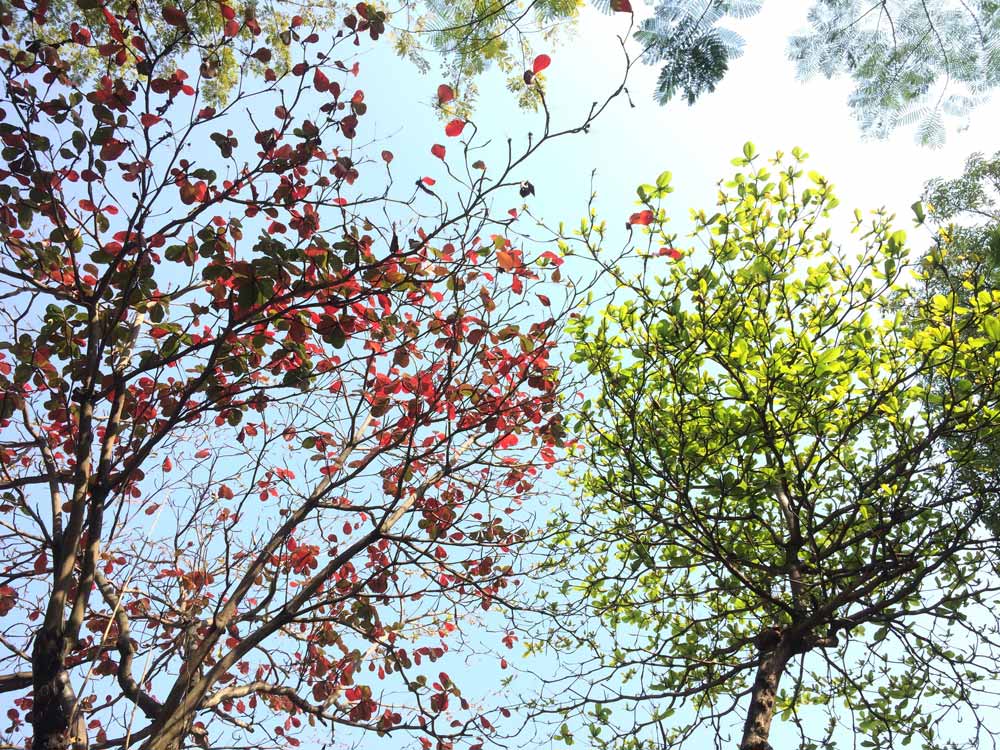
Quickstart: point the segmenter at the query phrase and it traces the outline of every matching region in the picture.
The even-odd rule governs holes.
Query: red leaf
[[[431,153],[436,157],[443,160],[445,157],[446,150],[444,146],[440,144],[434,144],[431,149]]]
[[[536,57],[533,63],[532,70],[535,75],[550,66],[551,59],[548,55],[542,54]]]
[[[388,164],[392,162],[393,158],[392,152],[388,150],[382,150],[381,155],[382,159]]]
[[[235,17],[235,10],[230,5],[220,4],[220,10],[222,15],[225,20],[233,20]]]
[[[165,5],[162,9],[162,14],[164,19],[169,25],[185,29],[188,25],[185,14],[178,7],[171,5]]]
[[[34,561],[34,573],[44,573],[48,566],[47,553],[43,550]]]
[[[113,138],[103,144],[100,151],[100,158],[105,161],[112,161],[118,158],[125,150],[128,144]]]
[[[438,103],[442,105],[454,99],[455,95],[454,91],[450,85],[446,84],[440,84],[437,90]]]
[[[667,256],[674,260],[678,260],[684,256],[680,251],[675,248],[671,247],[661,247],[659,250],[659,256]]]
[[[209,449],[201,449],[195,453],[195,458],[201,459],[206,458],[212,453]]]
[[[109,31],[112,37],[115,41],[122,42],[125,40],[120,26],[115,16],[109,11],[107,7],[102,7],[102,12],[104,16],[105,20],[109,27]]]
[[[421,181],[426,185],[430,186],[434,185],[436,181],[433,178],[425,176],[426,177],[423,177]]]
[[[155,503],[148,506],[145,510],[145,515],[149,516],[154,514],[159,507],[159,503]]]
[[[162,118],[153,114],[145,113],[140,116],[140,121],[143,127],[147,129],[160,122]]]
[[[316,90],[320,92],[324,92],[328,91],[330,87],[330,83],[328,78],[320,68],[316,68],[314,72],[313,85]]]
[[[457,119],[449,122],[445,128],[445,134],[449,137],[456,137],[461,134],[465,126],[465,122]]]
[[[628,224],[633,225],[641,225],[646,226],[653,222],[655,217],[651,210],[643,210],[643,211],[632,214],[628,220]]]
[[[166,457],[163,462],[162,466],[163,472],[170,472],[173,467],[170,457]]]
[[[610,8],[614,12],[622,12],[633,13],[629,0],[611,0]]]

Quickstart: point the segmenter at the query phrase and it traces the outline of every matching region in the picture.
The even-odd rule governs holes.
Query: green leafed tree
[[[951,180],[933,179],[925,187],[924,201],[930,209],[931,224],[941,231],[943,240],[949,242],[949,254],[959,266],[959,275],[971,273],[996,274],[1000,263],[1000,151],[988,157],[978,153],[969,157],[962,175]],[[961,283],[950,283],[951,287],[959,288]]]
[[[396,50],[422,70],[429,71],[435,58],[440,60],[442,69],[459,94],[456,110],[467,115],[477,94],[476,82],[482,73],[494,65],[508,77],[508,87],[519,94],[522,106],[532,107],[538,104],[537,86],[527,85],[522,77],[526,66],[540,42],[550,41],[575,18],[583,2],[579,0],[533,0],[523,3],[512,0],[409,0],[403,8],[392,15],[390,25],[394,33]]]
[[[748,143],[735,177],[721,187],[717,214],[694,213],[699,250],[673,248],[658,199],[670,191],[665,178],[640,190],[648,205],[628,221],[649,243],[640,265],[607,266],[620,284],[619,298],[595,315],[582,316],[575,322],[576,358],[597,381],[578,417],[586,445],[578,508],[563,521],[562,545],[571,555],[568,586],[584,592],[603,629],[565,618],[549,645],[569,649],[587,641],[600,651],[558,686],[562,711],[588,708],[595,743],[606,746],[770,749],[772,723],[784,747],[954,747],[990,734],[991,680],[998,670],[996,545],[977,520],[998,499],[1000,479],[966,472],[978,459],[971,445],[1000,437],[1000,292],[973,275],[963,301],[954,292],[918,299],[922,270],[909,259],[905,236],[883,212],[857,217],[848,246],[835,241],[827,211],[838,204],[828,181],[813,171],[804,176],[801,152],[763,164]],[[602,224],[585,223],[582,240],[601,259]],[[910,317],[896,311],[911,302]]]
[[[961,175],[952,179],[934,179],[926,184],[923,203],[914,205],[918,220],[923,221],[935,232],[934,249],[924,259],[924,272],[920,289],[924,300],[940,294],[953,295],[965,305],[978,287],[983,285],[991,289],[1000,288],[1000,152],[989,158],[980,153],[970,156]],[[979,459],[965,468],[970,482],[983,477],[990,483],[1000,472],[1000,442],[973,437],[967,439],[969,451]],[[986,509],[983,519],[994,534],[1000,532],[1000,504]],[[912,309],[912,303],[905,311]]]

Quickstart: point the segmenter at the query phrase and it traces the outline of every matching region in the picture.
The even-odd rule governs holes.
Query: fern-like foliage
[[[636,39],[644,46],[644,62],[652,64],[663,63],[656,87],[656,97],[660,103],[665,103],[681,93],[691,105],[703,94],[712,92],[725,75],[731,61],[742,54],[744,40],[736,32],[717,26],[725,17],[746,18],[760,10],[759,0],[663,0],[656,8],[653,18],[646,20],[636,34]]]
[[[919,142],[932,147],[943,144],[949,121],[965,128],[970,114],[1000,82],[1000,0],[815,0],[808,16],[810,31],[791,37],[788,54],[797,65],[800,77],[849,75],[856,85],[848,101],[865,135],[883,138],[899,126],[914,126]],[[644,22],[635,36],[643,46],[645,62],[663,65],[656,87],[656,97],[662,104],[682,94],[690,104],[702,95],[713,91],[742,51],[743,39],[719,25],[727,18],[746,18],[760,11],[761,0],[659,0],[653,18]],[[609,0],[593,0],[599,6]]]
[[[947,120],[957,121],[960,129],[967,125],[969,113],[1000,81],[1000,1],[990,0],[818,0],[809,14],[810,32],[790,39],[789,55],[797,64],[800,77],[850,75],[856,84],[849,102],[865,134],[882,138],[898,126],[916,124],[917,139],[925,145],[938,146],[944,142]]]

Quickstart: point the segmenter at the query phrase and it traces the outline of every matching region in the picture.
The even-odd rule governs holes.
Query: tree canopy
[[[576,0],[410,0],[400,5],[219,1],[0,0],[0,714],[0,750],[162,750],[352,746],[375,742],[422,750],[574,745],[613,750],[714,746],[745,750],[978,746],[999,734],[1000,294],[997,283],[999,157],[972,156],[961,178],[933,181],[914,208],[921,253],[884,208],[843,222],[833,188],[798,149],[766,161],[747,143],[713,210],[691,212],[693,248],[669,231],[670,171],[638,187],[639,206],[611,228],[593,205],[576,231],[547,221],[609,156],[648,160],[660,143],[639,142],[626,120],[595,128],[625,93],[635,48],[630,0],[596,0],[618,17],[613,80],[596,93],[590,68],[538,51],[578,9]],[[936,85],[969,87],[985,94],[991,73],[968,79],[959,63],[988,64],[996,6],[898,3],[818,2],[812,16],[830,72],[844,54],[860,84],[891,75],[868,128],[877,135]],[[758,12],[757,0],[665,0],[638,33],[649,60],[665,62],[660,94],[695,100],[718,84],[742,41],[719,27]],[[507,76],[506,105],[490,100],[475,117],[476,78],[492,66]],[[406,88],[387,73],[398,52],[425,71],[438,61],[448,73]],[[881,23],[891,23],[898,58],[879,53]],[[972,22],[980,35],[963,46],[951,43]],[[548,148],[579,134],[579,152]],[[568,97],[546,93],[565,73]],[[941,54],[908,46],[916,34]]]
[[[857,213],[852,238],[841,246],[826,220],[837,200],[827,179],[805,170],[801,151],[763,163],[748,143],[737,174],[721,188],[717,213],[693,213],[700,247],[680,251],[666,232],[660,200],[670,191],[668,174],[641,190],[649,207],[631,217],[630,225],[649,234],[642,270],[609,265],[624,298],[573,322],[577,359],[593,373],[598,384],[576,419],[585,437],[579,504],[563,521],[562,543],[573,555],[568,577],[608,630],[604,641],[582,622],[552,636],[552,645],[610,644],[585,671],[585,689],[570,674],[560,686],[593,710],[591,732],[598,744],[619,739],[627,747],[729,746],[733,734],[742,750],[766,750],[773,719],[791,722],[803,748],[831,747],[845,732],[867,747],[944,747],[993,732],[983,685],[997,673],[997,547],[977,521],[998,500],[1000,474],[966,471],[979,462],[972,444],[1000,437],[1000,290],[970,276],[964,300],[953,293],[922,299],[909,277],[921,273],[906,248],[907,238],[883,212]],[[600,257],[603,225],[586,224],[582,240]],[[957,730],[943,718],[958,710],[976,719]],[[919,296],[908,319],[897,310],[912,293]]]
[[[469,115],[475,107],[479,76],[495,65],[525,107],[538,107],[538,86],[523,82],[521,75],[540,43],[569,38],[582,0],[530,0],[524,4],[501,0],[407,0],[396,7],[364,2],[354,7],[329,0],[307,5],[280,0],[260,4],[220,3],[216,0],[163,3],[85,0],[48,0],[34,12],[12,13],[0,2],[0,12],[9,17],[5,33],[16,43],[60,46],[69,35],[71,19],[97,30],[107,23],[104,13],[127,14],[143,35],[160,39],[158,53],[166,59],[191,54],[199,56],[203,96],[214,103],[226,102],[240,78],[240,67],[248,64],[264,70],[256,61],[234,54],[234,44],[216,45],[218,34],[227,28],[244,41],[251,39],[250,27],[241,26],[241,17],[252,19],[277,56],[265,62],[277,69],[288,63],[285,46],[300,24],[337,29],[345,13],[360,13],[373,40],[388,33],[396,52],[427,73],[436,62],[457,95],[447,114]],[[882,138],[898,126],[916,125],[919,142],[936,147],[943,143],[949,120],[964,126],[972,112],[1000,82],[1000,5],[992,0],[895,0],[867,3],[856,0],[815,1],[808,15],[809,30],[789,38],[789,54],[802,78],[848,76],[857,84],[849,102],[864,133]],[[760,10],[763,0],[660,0],[635,33],[647,63],[662,65],[654,93],[661,104],[682,96],[689,104],[714,90],[744,49],[744,40],[728,23],[749,18]],[[105,59],[92,47],[75,43],[62,51],[77,77],[103,74]],[[633,14],[630,0],[593,0],[600,10]],[[23,2],[11,2],[12,8],[27,8]],[[128,55],[116,64],[131,65]]]
[[[477,78],[494,64],[503,71],[524,106],[538,106],[538,88],[522,81],[522,72],[534,56],[534,46],[551,40],[573,20],[579,8],[579,0],[532,0],[524,6],[504,0],[409,0],[392,8],[378,3],[343,3],[331,0],[308,4],[279,0],[261,3],[194,0],[161,3],[124,0],[47,0],[29,13],[25,2],[3,0],[0,12],[6,15],[5,35],[17,45],[43,44],[59,49],[77,81],[106,73],[108,59],[92,45],[69,43],[72,22],[101,34],[111,23],[106,14],[127,16],[137,34],[130,44],[156,39],[159,60],[176,62],[186,55],[197,55],[201,95],[208,103],[221,104],[231,99],[248,68],[261,74],[267,65],[280,72],[289,65],[288,46],[301,28],[331,29],[340,36],[354,31],[340,23],[344,17],[360,17],[364,33],[374,40],[387,33],[396,52],[427,73],[435,60],[457,97],[449,112],[469,115],[477,96]],[[266,40],[271,56],[260,61],[238,51],[248,42]],[[142,77],[148,73],[131,55],[119,55],[114,64]],[[232,38],[224,44],[217,43],[223,32]]]
[[[848,75],[856,84],[849,102],[864,133],[883,138],[896,127],[916,124],[919,142],[934,146],[943,144],[947,117],[965,124],[971,111],[1000,83],[1000,5],[992,0],[956,1],[892,0],[888,2],[859,2],[855,0],[823,0],[812,5],[809,15],[810,30],[789,39],[789,53],[801,77]],[[662,103],[682,94],[690,103],[715,89],[743,48],[743,38],[721,24],[728,18],[741,19],[757,13],[762,4],[759,0],[663,0],[656,5],[654,17],[644,22],[636,37],[646,48],[647,61],[663,63],[655,94]]]
[[[67,40],[0,49],[5,100],[0,113],[0,525],[0,693],[11,694],[4,742],[40,750],[130,747],[159,748],[320,744],[337,732],[408,735],[425,749],[481,745],[504,706],[470,701],[440,663],[464,617],[504,603],[516,583],[530,519],[519,504],[563,440],[557,336],[587,283],[565,284],[559,255],[546,247],[516,242],[521,164],[552,139],[587,128],[602,106],[560,131],[546,111],[537,137],[486,164],[473,122],[454,118],[415,158],[424,176],[399,182],[394,154],[366,138],[371,116],[354,47],[375,43],[380,14],[364,4],[324,37],[299,18],[273,40],[253,15],[216,3],[222,26],[206,26],[207,47],[235,57],[236,95],[221,105],[175,53],[176,34],[197,24],[179,9],[162,8],[166,31],[150,26],[134,8],[101,8],[95,28],[67,18]],[[103,75],[74,76],[76,55],[97,55]],[[529,72],[542,73],[550,59],[539,55]],[[41,5],[29,23],[43,26]]]

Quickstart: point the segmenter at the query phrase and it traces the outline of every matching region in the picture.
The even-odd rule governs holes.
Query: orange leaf
[[[632,214],[629,219],[627,224],[634,225],[641,225],[646,226],[653,222],[655,217],[651,210],[645,210]]]
[[[500,268],[506,271],[510,271],[518,267],[519,264],[516,258],[512,253],[501,250],[497,250],[497,261]]]

